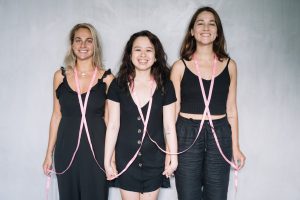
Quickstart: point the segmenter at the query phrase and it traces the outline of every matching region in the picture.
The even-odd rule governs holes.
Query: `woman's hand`
[[[48,176],[49,176],[50,172],[50,171],[52,168],[52,157],[50,156],[46,156],[46,157],[43,163],[43,170],[45,175]]]
[[[116,166],[115,157],[116,156],[113,156],[113,158],[111,162],[111,166],[116,176],[118,173]]]
[[[167,157],[166,155],[165,169],[163,173],[163,175],[164,175],[168,178],[174,175],[175,170],[176,171],[178,164],[177,158],[175,161],[175,159],[170,162],[170,158],[168,162],[167,160]],[[169,154],[168,156],[171,157]]]
[[[234,162],[238,168],[239,169],[243,168],[245,164],[246,157],[245,156],[241,151],[239,148],[233,148],[233,156]]]
[[[112,180],[116,178],[116,176],[118,173],[116,169],[116,167],[115,162],[111,162],[110,165],[106,165],[105,168],[105,169],[107,180]]]

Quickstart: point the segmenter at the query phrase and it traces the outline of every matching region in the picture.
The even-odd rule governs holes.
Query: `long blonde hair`
[[[74,53],[72,48],[72,44],[73,44],[76,31],[81,28],[85,28],[89,30],[91,33],[94,45],[93,61],[93,65],[98,67],[101,69],[103,69],[102,60],[102,52],[99,39],[97,32],[97,30],[91,24],[85,23],[81,23],[76,25],[71,29],[69,36],[69,48],[65,57],[64,62],[65,66],[68,68],[72,68],[75,66],[76,62],[76,57]]]

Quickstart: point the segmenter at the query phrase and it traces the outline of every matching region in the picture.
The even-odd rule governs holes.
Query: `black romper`
[[[161,187],[170,187],[170,182],[162,174],[164,170],[165,158],[165,153],[161,152],[154,143],[150,141],[149,137],[146,134],[141,150],[136,159],[127,170],[119,177],[115,180],[115,186],[125,190],[143,193],[154,191]],[[108,99],[120,103],[120,126],[115,150],[116,156],[116,163],[118,172],[122,171],[133,156],[139,147],[141,142],[144,126],[138,111],[138,109],[129,92],[121,89],[118,85],[116,79],[111,84],[108,93]],[[158,143],[160,147],[164,148],[165,146],[163,127],[163,106],[176,102],[176,98],[174,88],[171,81],[167,81],[165,85],[165,90],[163,94],[161,89],[156,89],[153,95],[152,107],[151,110],[147,129],[152,138]],[[144,117],[146,117],[149,101],[142,109]]]
[[[92,200],[90,199],[104,200],[108,200],[108,188],[106,178],[104,173],[97,165],[93,157],[87,138],[85,129],[83,128],[79,149],[71,166],[64,174],[57,176],[60,200]],[[68,165],[75,150],[77,144],[81,118],[81,112],[78,97],[76,92],[70,88],[65,75],[65,71],[62,67],[62,73],[64,76],[63,81],[56,90],[56,95],[60,104],[62,117],[58,129],[56,146],[54,156],[55,166],[57,173],[65,170]],[[104,147],[106,127],[103,117],[106,98],[106,85],[103,81],[104,77],[111,73],[108,69],[102,77],[91,89],[86,112],[86,117],[91,139],[97,159],[101,167],[103,168],[104,152]],[[81,95],[83,102],[85,101],[86,92]]]

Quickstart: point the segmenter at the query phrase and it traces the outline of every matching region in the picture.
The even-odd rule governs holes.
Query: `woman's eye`
[[[90,39],[86,41],[90,44],[94,43],[93,42],[93,41],[94,40]]]

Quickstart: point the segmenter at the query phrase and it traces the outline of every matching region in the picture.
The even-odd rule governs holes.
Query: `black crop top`
[[[197,114],[203,114],[205,106],[203,99],[199,82],[198,76],[193,73],[186,65],[186,63],[182,60],[185,66],[184,73],[181,82],[181,108],[180,112],[184,113]],[[229,89],[230,82],[230,78],[228,68],[228,64],[231,58],[229,58],[225,68],[219,75],[215,77],[214,85],[211,99],[209,107],[211,115],[217,115],[226,114],[226,105]],[[206,95],[207,97],[208,95],[211,80],[202,79]]]

